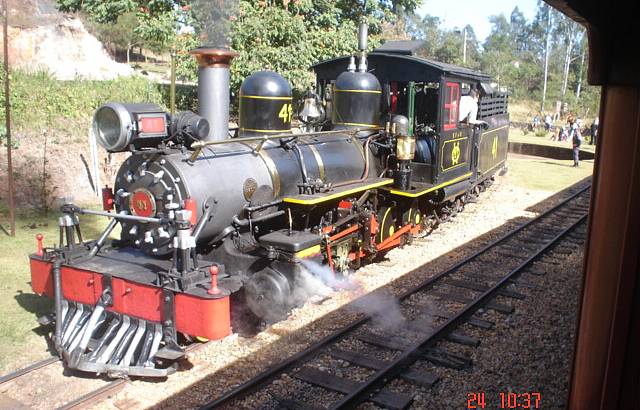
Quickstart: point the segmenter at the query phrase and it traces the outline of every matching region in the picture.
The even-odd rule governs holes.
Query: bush
[[[130,102],[149,102],[166,106],[162,91],[158,85],[140,76],[122,77],[113,80],[101,81],[78,80],[58,81],[45,72],[30,74],[15,70],[11,75],[11,89],[12,123],[16,129],[36,131],[46,130],[63,132],[74,135],[85,135],[94,111],[101,105],[109,101]],[[0,107],[4,107],[4,94],[0,94]],[[4,108],[0,112],[0,123],[4,123]],[[0,81],[4,81],[3,74],[0,74]],[[74,127],[80,128],[79,132]]]

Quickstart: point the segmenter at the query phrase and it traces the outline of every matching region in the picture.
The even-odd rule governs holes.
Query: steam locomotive
[[[262,70],[244,79],[238,96],[239,114],[238,129],[229,129],[229,66],[236,53],[224,49],[199,48],[192,51],[199,64],[199,114],[185,112],[172,115],[153,104],[105,103],[94,115],[93,130],[100,144],[109,152],[131,152],[116,175],[114,187],[103,189],[103,211],[83,209],[69,202],[61,207],[59,246],[45,249],[39,236],[38,251],[30,256],[33,291],[55,299],[55,312],[39,321],[56,324],[53,340],[67,367],[116,377],[137,376],[162,377],[176,370],[172,363],[185,354],[178,342],[178,334],[216,340],[231,334],[231,299],[240,300],[257,317],[271,322],[283,318],[294,304],[305,301],[291,297],[301,289],[309,263],[323,264],[337,277],[410,240],[458,211],[506,167],[508,123],[507,95],[491,88],[489,76],[465,68],[416,57],[406,43],[391,42],[366,55],[366,29],[361,32],[358,57],[342,57],[315,65],[317,89],[306,92],[300,117],[304,125],[303,133],[292,133],[293,101],[290,84],[277,73]],[[88,213],[110,218],[105,231],[95,240],[83,240],[78,217]],[[480,94],[477,117],[460,122],[461,100],[472,90]],[[120,239],[108,239],[118,224]]]

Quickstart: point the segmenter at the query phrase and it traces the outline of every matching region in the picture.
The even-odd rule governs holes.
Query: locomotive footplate
[[[363,181],[354,183],[335,188],[327,193],[319,193],[311,195],[300,195],[284,198],[282,202],[304,205],[313,205],[335,199],[365,191],[371,189],[393,184],[393,179],[387,178],[370,178]]]

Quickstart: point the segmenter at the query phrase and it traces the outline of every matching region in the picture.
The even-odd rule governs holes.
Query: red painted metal
[[[193,198],[188,198],[184,200],[184,209],[191,211],[191,218],[190,220],[191,226],[195,226],[197,222],[197,209],[196,202]]]
[[[391,84],[391,112],[394,113],[396,112],[398,97],[398,84],[396,81],[392,81]]]
[[[162,289],[156,287],[144,285],[128,281],[118,278],[112,278],[113,302],[112,310],[147,320],[159,322],[161,319],[162,295]]]
[[[351,209],[353,205],[354,204],[350,201],[346,200],[341,200],[338,204],[338,208],[345,209]]]
[[[189,294],[177,293],[175,299],[176,325],[177,331],[188,335],[204,337],[213,340],[223,338],[231,333],[230,318],[230,305],[228,296],[214,299],[204,298]],[[138,318],[156,322],[160,322],[161,318],[162,289],[152,286],[133,282],[119,278],[112,278],[113,304],[108,310]],[[102,293],[102,275],[99,273],[63,266],[61,272],[63,296],[70,301],[84,303],[90,305],[95,305]],[[53,286],[52,263],[42,260],[35,256],[30,259],[31,268],[32,288],[35,293],[50,297],[54,296]]]
[[[145,117],[140,119],[141,131],[143,133],[161,133],[166,132],[166,125],[165,118],[161,116],[156,117]]]
[[[114,207],[114,197],[112,188],[108,186],[105,186],[102,190],[102,202],[103,210],[107,211],[111,211]]]
[[[37,249],[36,254],[39,256],[43,256],[43,242],[44,236],[40,233],[36,235],[37,245]]]
[[[43,261],[38,258],[30,258],[31,286],[34,293],[41,295],[45,295],[52,298],[54,295],[53,285],[52,264],[49,262]]]
[[[375,236],[379,231],[379,224],[376,216],[372,215],[371,214],[370,225],[370,232],[372,236]]]
[[[202,337],[212,340],[221,339],[231,334],[230,307],[229,296],[215,299],[207,299],[185,294],[177,294],[175,298],[176,327],[179,332],[190,335]]]
[[[328,264],[333,274],[334,273],[335,275],[334,266],[334,265],[332,257],[332,253],[329,240],[328,242],[327,240],[326,247],[326,251]]]
[[[145,190],[138,190],[134,192],[130,201],[131,207],[132,212],[137,216],[146,217],[153,217],[155,208],[154,198],[152,198],[149,192]]]
[[[61,268],[62,292],[65,299],[91,305],[95,305],[98,301],[102,293],[102,283],[101,276],[95,272],[62,266]]]
[[[335,241],[349,234],[357,231],[360,227],[361,226],[357,224],[340,232],[335,235],[331,236],[328,241]]]
[[[400,245],[401,241],[400,242],[400,237],[405,234],[411,230],[411,224],[409,224],[404,226],[400,229],[394,233],[394,234],[377,245],[376,247],[378,250],[382,250],[394,247]]]
[[[210,295],[217,295],[221,293],[221,292],[218,287],[217,283],[218,267],[214,265],[213,265],[209,268],[209,272],[211,277],[211,283],[210,288],[206,291]]]

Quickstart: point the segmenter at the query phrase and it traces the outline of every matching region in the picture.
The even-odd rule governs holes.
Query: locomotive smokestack
[[[231,60],[239,54],[224,48],[200,47],[189,52],[197,59],[199,67],[198,82],[198,99],[199,105],[198,109],[199,115],[207,119],[210,125],[210,131],[206,140],[222,140],[228,138],[228,129],[230,98],[230,88],[229,90]]]

